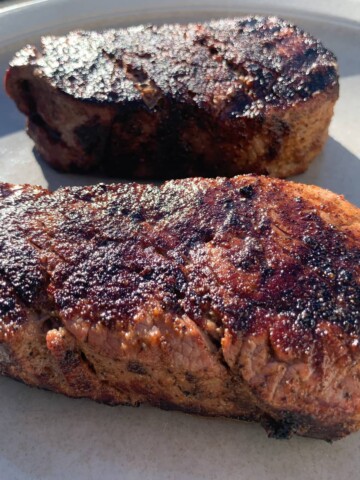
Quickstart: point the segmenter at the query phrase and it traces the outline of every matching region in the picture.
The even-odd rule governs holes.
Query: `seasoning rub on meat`
[[[323,147],[339,89],[336,59],[320,42],[290,23],[274,17],[248,17],[214,21],[201,24],[152,26],[148,25],[102,32],[77,31],[62,37],[43,37],[40,50],[29,45],[15,55],[6,76],[6,89],[19,108],[28,118],[28,132],[44,159],[61,171],[85,171],[97,169],[112,175],[136,178],[172,178],[190,176],[231,176],[241,173],[266,173],[272,176],[285,177],[303,172]]]
[[[0,372],[29,384],[75,397],[88,397],[104,403],[137,405],[143,403],[205,415],[234,417],[262,422],[272,436],[287,437],[294,434],[334,440],[360,428],[360,211],[341,197],[322,189],[264,177],[240,176],[233,179],[194,179],[171,181],[159,186],[132,184],[65,188],[52,193],[40,187],[0,184]]]

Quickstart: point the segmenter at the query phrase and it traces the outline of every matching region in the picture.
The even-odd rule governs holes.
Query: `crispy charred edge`
[[[324,440],[330,443],[336,440],[340,440],[352,432],[355,429],[350,426],[343,423],[325,425],[321,423],[319,420],[305,415],[294,412],[285,411],[276,414],[275,418],[265,414],[260,420],[261,425],[263,426],[270,438],[281,440],[289,440],[293,435],[297,435]]]

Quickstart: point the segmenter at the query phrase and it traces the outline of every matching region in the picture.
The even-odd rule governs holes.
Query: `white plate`
[[[8,379],[1,378],[0,385],[0,478],[5,480],[52,479],[177,479],[208,479],[297,480],[310,479],[343,480],[360,478],[360,434],[355,434],[332,445],[316,440],[297,438],[287,441],[268,440],[260,426],[219,419],[205,419],[147,408],[107,407],[84,400],[73,400],[51,393],[32,389]],[[39,35],[47,33],[63,33],[73,28],[120,26],[144,22],[184,21],[253,13],[280,14],[292,20],[321,39],[338,56],[341,75],[341,95],[330,130],[330,137],[324,152],[313,164],[307,173],[296,178],[300,181],[317,184],[343,194],[360,206],[360,137],[358,125],[360,106],[360,4],[358,0],[335,1],[287,0],[285,8],[281,0],[265,1],[223,1],[223,6],[216,0],[197,0],[195,7],[190,0],[127,1],[111,0],[39,0],[20,4],[5,4],[0,13],[0,75],[4,73],[8,61],[17,48],[27,41],[38,43]],[[23,131],[24,119],[1,89],[0,94],[0,180],[21,183],[35,183],[55,188],[61,185],[93,183],[100,179],[94,177],[58,174],[34,158],[31,142]]]

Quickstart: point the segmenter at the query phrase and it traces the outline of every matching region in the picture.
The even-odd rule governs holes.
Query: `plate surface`
[[[333,444],[309,439],[295,438],[289,441],[268,440],[260,426],[219,419],[204,419],[173,412],[165,412],[150,408],[107,407],[85,400],[73,400],[48,392],[32,389],[8,379],[0,378],[0,477],[5,480],[54,479],[157,479],[208,479],[301,480],[305,479],[344,480],[358,478],[360,467],[360,432]],[[305,174],[296,177],[297,181],[316,184],[344,195],[360,207],[360,139],[358,124],[360,105],[360,4],[359,0],[324,1],[302,1],[288,0],[285,8],[282,0],[264,1],[224,1],[210,0],[193,2],[189,0],[125,1],[38,0],[19,4],[5,3],[0,12],[0,75],[4,73],[8,62],[16,50],[27,42],[38,43],[41,34],[64,33],[74,28],[98,28],[124,26],[138,23],[200,20],[253,13],[278,14],[290,19],[319,38],[338,56],[341,78],[341,94],[330,130],[330,136],[324,151]],[[77,185],[94,183],[104,179],[97,177],[58,174],[33,156],[33,145],[24,132],[24,118],[0,89],[0,181],[40,184],[54,189],[62,185]]]

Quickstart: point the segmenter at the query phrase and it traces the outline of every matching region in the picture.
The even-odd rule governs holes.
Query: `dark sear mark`
[[[147,375],[147,371],[145,367],[140,363],[136,361],[131,361],[127,363],[127,368],[129,372],[141,375]]]

